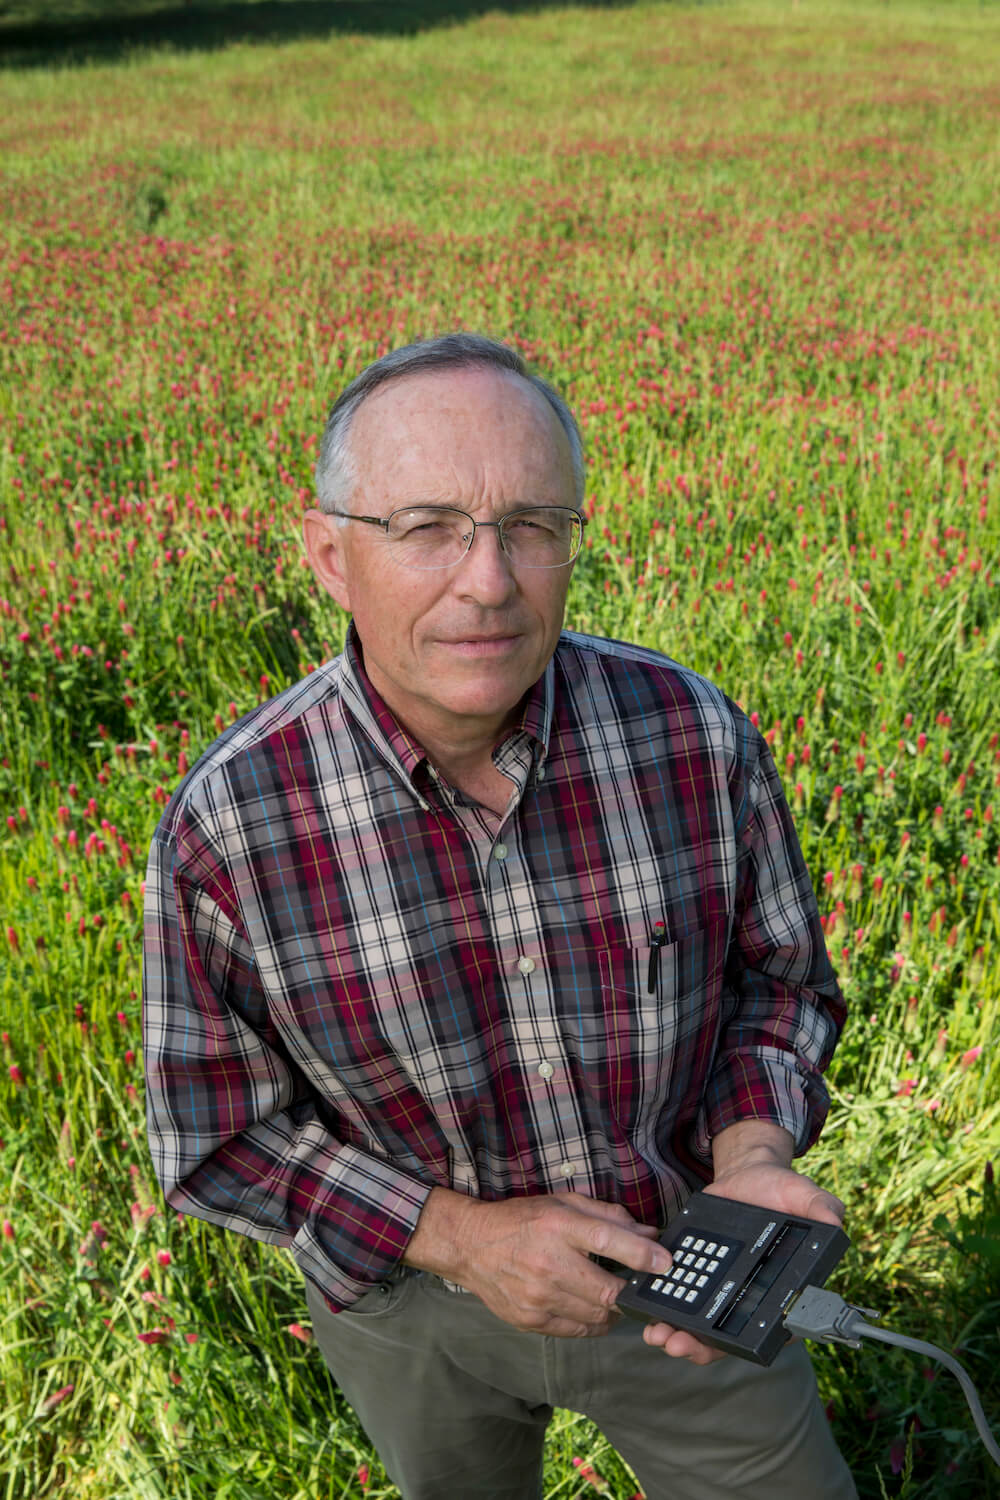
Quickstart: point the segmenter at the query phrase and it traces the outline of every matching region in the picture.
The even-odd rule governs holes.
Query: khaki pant
[[[307,1282],[307,1299],[318,1347],[405,1500],[539,1500],[545,1428],[556,1405],[590,1417],[634,1471],[648,1500],[856,1500],[855,1487],[831,1436],[804,1345],[788,1345],[768,1370],[731,1357],[700,1368],[644,1344],[640,1325],[623,1317],[606,1337],[570,1341],[517,1331],[494,1316],[477,1297],[447,1290],[438,1279],[421,1273],[408,1273],[369,1292],[349,1310],[334,1316]]]

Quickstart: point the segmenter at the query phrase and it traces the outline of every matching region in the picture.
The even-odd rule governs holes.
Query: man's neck
[[[504,714],[484,716],[462,716],[423,711],[423,705],[415,701],[400,702],[391,683],[384,680],[382,674],[367,663],[359,650],[360,665],[371,686],[412,741],[424,751],[430,763],[453,784],[464,788],[469,780],[481,779],[493,771],[492,750],[505,732],[517,724],[522,706],[520,702]]]
[[[427,755],[430,765],[451,784],[499,816],[505,811],[510,798],[511,786],[509,779],[496,770],[492,757],[494,745],[511,722],[513,715],[491,726],[488,734],[460,736],[435,733],[416,734],[411,725],[407,726]]]

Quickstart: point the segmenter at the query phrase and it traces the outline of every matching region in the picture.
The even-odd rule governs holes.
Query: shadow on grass
[[[137,50],[165,48],[181,51],[213,50],[237,42],[277,43],[327,37],[337,33],[406,35],[494,11],[531,14],[561,0],[212,0],[174,0],[173,4],[139,0],[131,5],[102,4],[99,0],[66,0],[58,10],[37,0],[0,0],[0,68],[48,67],[123,60]],[[574,0],[598,8],[625,8],[631,0]]]

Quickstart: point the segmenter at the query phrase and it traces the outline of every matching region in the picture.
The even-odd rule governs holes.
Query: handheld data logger
[[[707,1344],[762,1365],[769,1365],[791,1336],[782,1319],[795,1297],[808,1285],[821,1286],[849,1246],[848,1236],[838,1227],[698,1192],[694,1194],[660,1238],[673,1257],[672,1270],[661,1275],[634,1274],[618,1300],[619,1309],[637,1319],[662,1322],[690,1331]]]
[[[616,1304],[628,1316],[647,1322],[660,1322],[694,1333],[703,1343],[761,1365],[770,1365],[790,1338],[803,1337],[861,1348],[862,1337],[892,1344],[941,1362],[959,1380],[981,1440],[995,1463],[1000,1464],[1000,1448],[987,1425],[983,1409],[968,1373],[952,1355],[930,1343],[873,1326],[878,1313],[852,1305],[822,1286],[851,1243],[840,1227],[696,1191],[659,1238],[674,1261],[669,1272],[653,1274],[622,1272],[629,1279]]]

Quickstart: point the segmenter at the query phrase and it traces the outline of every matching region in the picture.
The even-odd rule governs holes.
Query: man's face
[[[355,521],[342,525],[314,510],[306,517],[306,544],[316,576],[338,602],[353,614],[370,679],[392,709],[417,737],[464,741],[498,731],[545,668],[561,630],[571,568],[539,569],[513,568],[500,547],[497,531],[477,531],[471,551],[457,565],[429,572],[406,568],[394,559],[392,544],[381,529]],[[349,439],[359,481],[347,508],[355,513],[385,518],[395,509],[418,503],[458,507],[478,521],[494,521],[510,510],[529,505],[576,506],[569,441],[544,397],[516,375],[486,368],[420,373],[389,382],[360,406]]]

